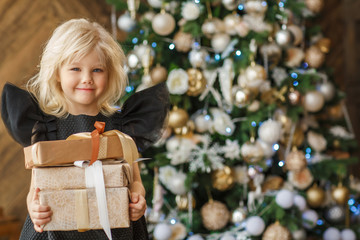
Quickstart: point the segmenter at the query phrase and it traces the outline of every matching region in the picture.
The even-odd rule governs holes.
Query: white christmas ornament
[[[154,8],[161,8],[163,1],[164,0],[147,0],[150,6]]]
[[[325,99],[325,101],[329,101],[332,100],[335,95],[336,90],[334,86],[331,82],[326,82],[322,84],[321,84],[318,89],[319,92],[322,93]]]
[[[209,53],[204,49],[200,49],[202,48],[198,49],[194,49],[189,52],[189,60],[192,67],[197,68],[205,68],[206,66],[206,62],[209,57]]]
[[[275,40],[277,44],[281,47],[285,47],[289,46],[292,42],[292,36],[289,30],[285,29],[279,30],[281,31],[276,32],[275,36]]]
[[[231,11],[236,9],[240,1],[238,0],[222,0],[222,3],[227,10]]]
[[[227,33],[231,35],[233,35],[237,34],[236,27],[240,22],[240,16],[236,14],[230,14],[226,16],[225,17],[223,21],[224,21],[225,28]]]
[[[189,237],[188,236],[187,240],[204,240],[204,238],[203,238],[199,235],[193,235]]]
[[[196,116],[194,120],[195,126],[196,131],[200,133],[205,133],[203,132],[209,131],[209,130],[212,125],[211,117],[207,114],[200,114]]]
[[[320,110],[321,110],[324,105],[325,100],[323,95],[320,92],[316,91],[309,91],[311,92],[307,92],[304,98],[304,104],[305,110],[309,111],[310,112],[316,112]]]
[[[175,28],[175,22],[174,18],[171,14],[165,13],[160,13],[156,15],[155,15],[152,21],[152,27],[155,32],[160,35],[163,36],[170,35],[168,34],[172,33]]]
[[[344,240],[356,240],[356,236],[353,230],[351,229],[343,229],[341,232],[341,239]]]
[[[310,209],[305,211],[302,214],[303,226],[307,229],[311,229],[316,226],[318,219],[318,215],[315,210]]]
[[[146,12],[142,15],[141,20],[146,20],[152,22],[153,19],[155,15],[155,12],[151,11],[148,11]]]
[[[275,199],[277,204],[281,207],[285,209],[288,209],[293,206],[294,196],[292,191],[286,189],[282,189],[276,194],[276,198]]]
[[[324,231],[323,236],[323,240],[341,240],[341,236],[340,231],[336,228],[332,227],[330,227]],[[347,238],[346,240],[348,240]]]
[[[265,228],[265,224],[263,219],[261,217],[257,216],[252,216],[248,218],[246,222],[246,230],[250,235],[255,236],[260,236],[263,232]]]
[[[132,19],[129,13],[127,12],[126,12],[118,18],[117,22],[118,28],[124,31],[129,32],[135,27],[136,23],[136,21]]]
[[[247,0],[245,4],[245,10],[247,14],[254,15],[263,16],[267,9],[267,5],[265,1],[265,5],[263,0]]]
[[[211,40],[211,45],[215,52],[220,53],[224,51],[230,42],[231,39],[229,35],[225,33],[216,33]]]
[[[164,223],[158,223],[155,228],[153,233],[155,238],[158,240],[167,240],[171,237],[172,231],[169,225]]]
[[[304,229],[300,229],[298,230],[297,230],[293,232],[292,231],[292,236],[293,240],[306,240],[306,231]]]
[[[306,209],[307,203],[306,205],[306,200],[303,196],[299,195],[295,195],[294,198],[294,204],[300,211],[304,211]]]
[[[140,60],[136,54],[132,51],[127,55],[127,66],[131,69],[135,69],[139,67],[140,67],[141,63],[140,65]]]
[[[170,72],[167,79],[166,83],[170,93],[172,94],[176,94],[180,95],[186,93],[188,89],[188,75],[186,71],[180,68],[181,69],[175,69]]]
[[[268,119],[261,124],[258,130],[258,134],[260,139],[265,142],[269,144],[273,144],[279,141],[282,132],[280,123],[274,120],[270,119]]]
[[[311,148],[313,148],[315,151],[319,153],[325,150],[327,145],[327,142],[324,136],[320,134],[316,133],[313,131],[309,131],[307,134],[307,140]]]
[[[217,132],[222,135],[227,136],[231,136],[235,129],[235,124],[231,121],[231,117],[226,113],[220,109],[218,108],[211,108],[210,111],[213,117],[213,124],[212,128]]]
[[[182,5],[181,14],[183,18],[189,21],[194,20],[198,18],[200,14],[200,10],[199,5],[193,2],[186,2]]]
[[[275,151],[272,144],[270,144],[261,140],[257,140],[256,142],[260,144],[263,150],[264,156],[264,157],[269,158],[270,158],[274,155]]]
[[[221,240],[236,240],[236,239],[233,235],[227,234],[226,234],[219,239]]]

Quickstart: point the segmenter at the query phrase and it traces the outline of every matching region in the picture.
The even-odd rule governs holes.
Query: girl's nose
[[[92,84],[93,82],[92,74],[91,73],[83,72],[82,81],[82,83],[87,84]]]

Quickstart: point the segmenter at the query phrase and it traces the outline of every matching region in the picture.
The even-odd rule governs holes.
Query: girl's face
[[[88,115],[97,115],[99,111],[97,104],[99,99],[105,91],[108,81],[108,72],[104,65],[102,64],[96,51],[94,50],[77,62],[66,63],[60,68],[58,81],[60,82],[64,94],[69,101],[68,103],[69,107],[69,113],[73,115],[85,114]]]

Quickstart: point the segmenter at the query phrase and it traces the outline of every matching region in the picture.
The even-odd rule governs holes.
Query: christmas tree
[[[142,165],[143,182],[147,190],[148,211],[146,215],[151,236],[157,240],[176,239],[219,239],[223,240],[246,239],[359,239],[360,235],[358,225],[360,182],[348,173],[348,168],[358,160],[350,155],[356,147],[354,136],[344,102],[345,96],[336,85],[331,76],[331,70],[324,65],[325,56],[330,50],[330,40],[322,35],[320,28],[311,24],[321,11],[324,4],[323,0],[153,0],[142,1],[138,0],[106,0],[116,8],[118,15],[113,15],[113,23],[123,31],[127,32],[127,40],[121,43],[127,55],[126,68],[130,79],[127,95],[165,81],[170,91],[172,108],[169,115],[168,126],[161,140],[143,155],[154,158]]]

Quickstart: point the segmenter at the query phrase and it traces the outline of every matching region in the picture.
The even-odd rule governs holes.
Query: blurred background
[[[104,0],[0,0],[0,91],[7,81],[21,86],[36,72],[43,46],[56,26],[62,22],[74,18],[87,18],[98,22],[111,31],[111,6]],[[334,70],[334,77],[337,84],[347,95],[346,103],[357,140],[360,144],[360,97],[360,81],[359,77],[360,71],[360,0],[327,0],[320,16],[313,24],[320,24],[325,37],[331,39],[331,50],[326,59],[326,64]],[[27,213],[25,201],[30,182],[31,171],[24,168],[24,161],[22,147],[12,140],[1,121],[0,128],[0,206],[1,210],[0,215],[0,237],[5,232],[20,230]],[[350,170],[355,176],[360,176],[359,166]],[[117,34],[120,41],[126,38],[126,34],[118,30]],[[9,222],[14,224],[6,226]]]

